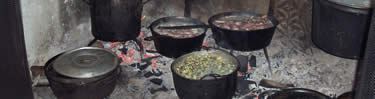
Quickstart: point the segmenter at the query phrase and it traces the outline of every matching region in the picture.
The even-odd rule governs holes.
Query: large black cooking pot
[[[324,51],[333,55],[345,58],[355,59],[359,59],[362,55],[364,47],[367,37],[367,33],[369,28],[370,18],[370,8],[356,8],[336,3],[329,0],[313,0],[313,17],[312,34],[312,38],[313,42],[316,46]]]
[[[89,2],[90,6],[91,13],[92,33],[96,39],[106,41],[122,41],[135,40],[138,35],[139,35],[141,28],[141,21],[143,5],[142,0],[85,0]]]
[[[208,22],[212,30],[214,39],[215,39],[217,45],[228,49],[232,49],[242,51],[249,51],[258,50],[267,47],[270,43],[274,34],[274,32],[278,24],[278,22],[274,17],[270,16],[268,16],[269,20],[273,23],[273,27],[259,30],[252,30],[248,31],[234,30],[225,29],[217,26],[213,24],[214,21],[221,18],[231,16],[261,16],[261,15],[249,12],[225,12],[223,13],[217,14],[211,17]]]
[[[157,20],[152,23],[149,27],[150,28],[152,33],[152,37],[148,37],[148,40],[153,40],[156,50],[161,54],[168,57],[176,58],[184,54],[189,53],[193,51],[198,50],[200,49],[203,42],[204,40],[206,30],[207,32],[207,27],[199,27],[204,29],[204,31],[198,35],[193,37],[185,38],[178,38],[166,35],[161,35],[161,33],[156,32],[155,29],[161,24],[169,24],[167,23],[176,24],[182,24],[201,25],[205,25],[204,23],[197,19],[188,18],[186,17],[179,17],[173,16],[171,17],[165,17]]]
[[[55,71],[55,70],[52,65],[55,61],[56,63],[56,59],[62,56],[65,52],[55,56],[52,58],[46,63],[44,68],[46,76],[49,82],[51,88],[55,96],[59,99],[102,99],[106,98],[111,95],[116,85],[117,81],[121,74],[121,69],[118,65],[114,70],[102,75],[97,76],[89,78],[73,78],[62,75]]]
[[[201,52],[197,51],[182,56],[178,58],[172,63],[171,68],[172,73],[173,77],[173,80],[177,95],[182,99],[232,99],[233,96],[235,92],[237,83],[237,72],[239,68],[238,68],[232,73],[228,75],[207,75],[203,77],[199,80],[195,80],[183,77],[176,73],[175,69],[172,69],[177,65],[175,64],[188,56],[192,55],[201,54],[199,53]],[[227,52],[226,52],[218,50],[217,51],[225,54],[228,55],[223,57],[233,60],[234,63],[238,64],[237,67],[239,67],[239,62],[234,56]]]

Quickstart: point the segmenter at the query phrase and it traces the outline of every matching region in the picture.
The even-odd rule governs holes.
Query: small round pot
[[[272,22],[273,26],[269,28],[256,30],[242,31],[244,30],[231,30],[219,27],[213,24],[214,21],[221,18],[231,16],[261,16],[261,15],[249,12],[225,12],[223,13],[217,14],[211,17],[208,22],[212,30],[214,39],[215,39],[217,45],[218,45],[225,48],[230,49],[242,51],[249,51],[258,50],[267,47],[270,43],[274,34],[274,32],[278,24],[278,21],[273,17],[268,15],[268,19]]]
[[[188,38],[176,38],[171,36],[163,35],[162,34],[155,31],[155,28],[161,24],[168,23],[177,23],[175,24],[181,23],[185,23],[199,25],[206,25],[198,19],[194,19],[185,17],[165,17],[155,21],[151,24],[149,28],[150,28],[152,33],[152,37],[147,37],[154,41],[154,44],[157,51],[164,56],[174,58],[176,58],[184,54],[200,49],[202,44],[204,40],[205,34],[207,30],[207,27],[202,27],[204,30],[204,32],[197,36],[192,37]]]
[[[175,63],[185,58],[187,55],[192,54],[198,54],[194,52],[182,56],[178,58],[172,63],[171,67],[173,78],[174,85],[176,90],[176,92],[180,99],[232,99],[233,96],[235,92],[237,84],[237,74],[239,62],[238,61],[234,56],[226,52],[222,51],[219,51],[229,55],[234,59],[237,64],[238,64],[236,69],[233,73],[226,75],[218,75],[212,76],[208,75],[203,77],[199,80],[195,80],[183,77],[176,73],[176,72],[173,68],[176,66]]]

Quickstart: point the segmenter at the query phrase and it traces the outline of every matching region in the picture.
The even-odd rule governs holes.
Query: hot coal
[[[163,81],[163,80],[158,78],[154,78],[149,81],[157,85],[161,85]]]
[[[168,88],[165,86],[160,87],[162,88],[153,88],[149,89],[150,93],[153,94],[160,91],[164,92],[168,91]]]
[[[119,49],[122,53],[122,54],[126,55],[128,50],[128,48],[124,47],[120,49]]]
[[[143,70],[150,66],[152,63],[148,61],[145,62],[145,63],[138,65],[137,66],[138,69]]]
[[[135,67],[140,66],[140,63],[133,63],[135,64],[131,64],[128,66]]]
[[[153,57],[150,57],[145,59],[141,59],[141,63],[143,64],[137,65],[137,68],[141,69],[139,70],[144,70],[145,69],[152,64],[151,60],[153,60],[153,59],[161,57],[162,56],[157,56]]]
[[[244,95],[250,92],[251,91],[249,87],[251,84],[257,85],[256,82],[243,79],[245,78],[243,77],[242,77],[238,79],[237,86],[237,91],[240,96]]]
[[[149,71],[144,74],[145,77],[148,78],[152,76],[160,76],[164,73],[158,69],[156,70],[152,69],[152,71]]]
[[[242,72],[247,72],[248,68],[247,65],[248,67],[248,57],[243,55],[238,55],[237,58],[238,59],[240,63],[240,67],[239,71]]]
[[[144,76],[144,77],[148,78],[154,75],[153,74],[151,71],[149,71],[145,73]]]
[[[273,26],[272,22],[270,21],[266,15],[262,16],[234,16],[224,17],[220,19],[215,20],[213,23],[215,26],[220,27],[225,29],[234,30],[248,31],[255,30],[259,30],[269,28]]]
[[[163,25],[156,26],[156,28],[154,28],[155,32],[159,33],[160,35],[171,36],[169,37],[180,38],[190,38],[198,36],[205,32],[205,29],[203,28],[199,28],[183,29],[161,29],[157,27],[161,27],[159,26],[167,27],[182,26],[195,25],[193,24],[161,24]]]
[[[257,67],[256,64],[256,56],[253,56],[253,54],[250,58],[249,65],[250,63],[250,67]]]

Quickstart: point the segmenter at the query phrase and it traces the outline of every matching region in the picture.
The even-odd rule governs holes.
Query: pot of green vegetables
[[[202,51],[198,51],[189,53],[182,56],[178,58],[172,63],[171,68],[173,75],[173,79],[177,94],[182,99],[231,99],[234,94],[236,88],[237,72],[239,68],[239,62],[234,56],[227,52],[219,50],[211,50],[207,51],[206,50]]]

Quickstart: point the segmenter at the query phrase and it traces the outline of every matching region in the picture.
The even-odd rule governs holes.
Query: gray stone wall
[[[28,60],[30,66],[37,65],[41,66],[51,57],[66,50],[72,49],[87,45],[88,42],[93,38],[90,33],[90,29],[89,12],[88,13],[89,6],[80,0],[21,0],[22,13],[23,19],[25,38]]]

